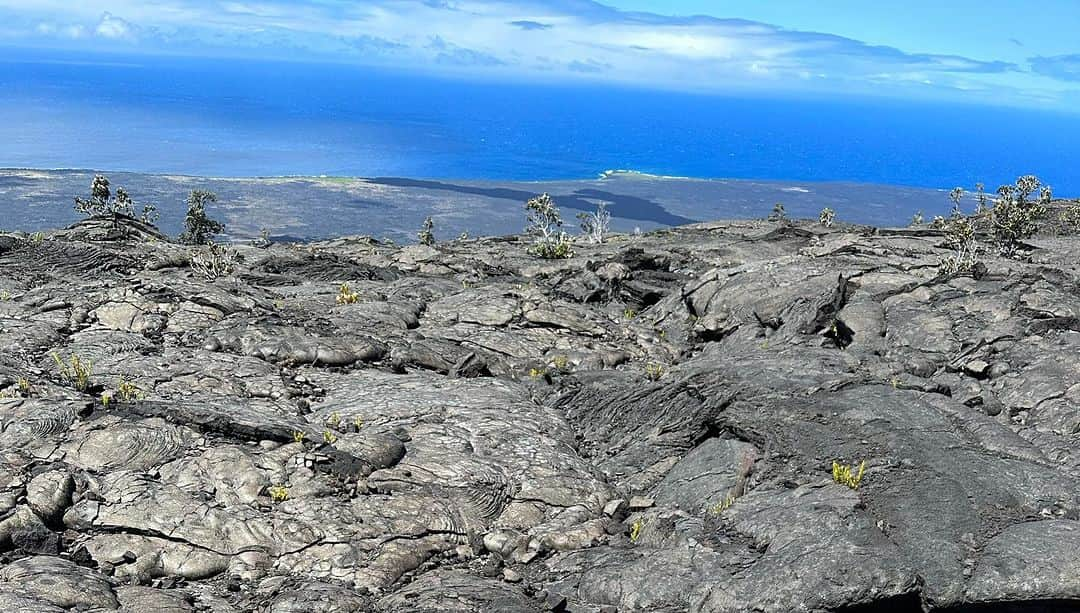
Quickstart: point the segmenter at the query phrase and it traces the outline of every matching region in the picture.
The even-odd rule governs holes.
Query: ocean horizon
[[[1080,195],[1080,181],[1071,172],[1071,160],[1080,157],[1080,116],[1057,112],[864,98],[729,97],[592,85],[498,84],[336,65],[166,57],[70,56],[55,52],[48,56],[11,53],[0,65],[0,163],[5,168],[83,169],[216,177],[408,177],[463,180],[534,181],[592,179],[614,168],[664,177],[870,183],[941,189],[984,182],[989,191],[1021,174],[1037,174],[1061,195]]]

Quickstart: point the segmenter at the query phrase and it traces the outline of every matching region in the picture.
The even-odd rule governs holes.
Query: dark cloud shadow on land
[[[671,226],[690,224],[699,221],[670,213],[661,205],[644,198],[594,189],[578,189],[568,194],[550,193],[560,207],[586,212],[594,212],[598,201],[608,202],[608,210],[614,217]],[[365,180],[373,184],[395,187],[436,190],[511,201],[522,204],[539,193],[509,188],[460,185],[435,181],[385,177],[377,177]]]

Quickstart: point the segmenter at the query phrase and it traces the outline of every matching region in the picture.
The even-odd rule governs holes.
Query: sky
[[[1080,111],[1080,3],[1073,0],[817,0],[603,0],[343,0],[0,0],[0,46],[24,52],[116,53],[146,58],[169,55],[344,63],[481,79],[613,83],[637,87],[711,93],[778,92],[801,95],[870,95],[901,99],[943,99],[985,104]]]

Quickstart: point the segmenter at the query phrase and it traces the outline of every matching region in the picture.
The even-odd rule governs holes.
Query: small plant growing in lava
[[[978,264],[980,251],[976,236],[975,219],[955,211],[952,216],[943,223],[946,244],[953,250],[953,254],[943,260],[940,266],[942,273],[949,274],[971,270]]]
[[[273,241],[270,236],[270,230],[264,227],[260,229],[259,235],[250,241],[251,246],[262,249],[270,247],[273,243]]]
[[[819,215],[819,222],[827,228],[831,228],[835,222],[836,214],[832,208],[826,207],[822,209]]]
[[[710,512],[718,516],[735,504],[737,499],[734,495],[728,495],[721,501],[709,508]]]
[[[1072,230],[1080,230],[1080,200],[1070,202],[1060,213],[1059,218],[1061,222]]]
[[[193,271],[207,281],[212,282],[231,274],[235,268],[239,256],[236,250],[222,245],[212,243],[203,250],[193,250],[190,255],[190,266]]]
[[[67,381],[72,384],[77,391],[84,392],[90,388],[92,373],[92,361],[85,360],[75,353],[71,354],[67,363],[62,359],[58,353],[54,352],[50,355],[56,364],[62,377]]]
[[[436,239],[434,235],[434,225],[432,217],[428,216],[424,221],[417,235],[419,243],[424,245],[431,246],[436,243]]]
[[[359,294],[351,290],[348,283],[341,283],[336,299],[336,304],[343,305],[354,304],[358,302],[360,298]]]
[[[781,203],[776,203],[768,217],[768,221],[776,221],[781,222],[787,220],[787,216],[785,206]]]
[[[957,216],[961,215],[960,203],[962,202],[966,191],[960,187],[954,187],[949,194],[949,198],[952,203],[952,216]]]
[[[981,182],[976,184],[976,190],[975,194],[976,204],[976,214],[980,215],[985,213],[989,208],[989,197],[985,191],[985,185]]]
[[[1045,215],[1053,196],[1051,188],[1042,184],[1038,177],[1031,175],[1019,177],[1014,185],[1004,185],[998,188],[998,195],[990,214],[990,218],[995,241],[1002,255],[1011,256],[1015,254],[1023,240],[1032,236],[1038,231],[1040,221]]]
[[[601,202],[594,213],[578,213],[577,218],[579,221],[582,234],[590,243],[599,244],[603,243],[608,232],[611,218],[611,214],[607,210],[607,203]]]
[[[569,368],[569,357],[565,355],[555,355],[552,360],[552,365],[556,371],[561,372],[566,372]]]
[[[135,203],[123,187],[118,187],[113,194],[109,179],[103,175],[96,175],[92,181],[90,198],[75,197],[74,202],[75,210],[90,217],[111,217],[114,227],[118,225],[121,218],[135,219]],[[158,219],[157,208],[152,205],[143,205],[141,215],[143,223],[152,224]]]
[[[563,224],[560,213],[553,198],[549,194],[545,193],[528,201],[525,206],[528,213],[528,225],[525,231],[534,237],[533,245],[528,249],[531,254],[547,259],[562,259],[571,257],[572,253],[570,239],[562,228]]]
[[[121,379],[118,385],[117,390],[115,395],[118,400],[125,402],[130,402],[141,399],[143,395],[141,389],[134,384],[123,379]]]
[[[836,461],[833,462],[832,469],[832,474],[834,482],[848,487],[854,490],[858,489],[865,472],[866,464],[864,459],[860,464],[856,472],[851,465],[843,465]]]
[[[289,497],[289,492],[287,488],[281,485],[274,485],[269,487],[267,491],[272,501],[276,503],[281,503],[287,501]]]
[[[187,202],[188,207],[184,220],[184,229],[179,238],[181,243],[193,245],[205,245],[211,243],[213,236],[224,231],[225,227],[222,223],[209,217],[206,212],[206,206],[217,202],[217,196],[212,192],[204,190],[193,190],[189,195]]]

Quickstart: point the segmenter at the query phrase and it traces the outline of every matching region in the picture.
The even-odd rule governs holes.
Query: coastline
[[[272,234],[311,241],[346,234],[364,234],[409,243],[425,217],[432,216],[439,236],[512,234],[520,231],[524,222],[523,203],[540,192],[550,192],[563,211],[564,221],[573,230],[577,213],[594,211],[598,203],[605,202],[613,216],[612,229],[623,232],[644,231],[721,218],[742,219],[766,217],[776,203],[783,203],[791,217],[815,218],[823,207],[833,208],[841,221],[882,226],[904,225],[917,208],[929,215],[948,212],[948,201],[941,189],[843,182],[782,181],[759,179],[704,179],[658,176],[640,172],[609,171],[591,179],[518,181],[429,179],[397,177],[286,176],[242,178],[98,171],[81,169],[0,169],[0,197],[4,200],[5,229],[27,230],[62,227],[80,219],[71,207],[72,197],[85,194],[94,174],[107,174],[115,187],[124,187],[137,202],[154,203],[162,213],[161,228],[172,235],[179,231],[185,197],[191,189],[208,189],[218,194],[217,212],[225,219],[229,240],[248,240],[266,229]]]

